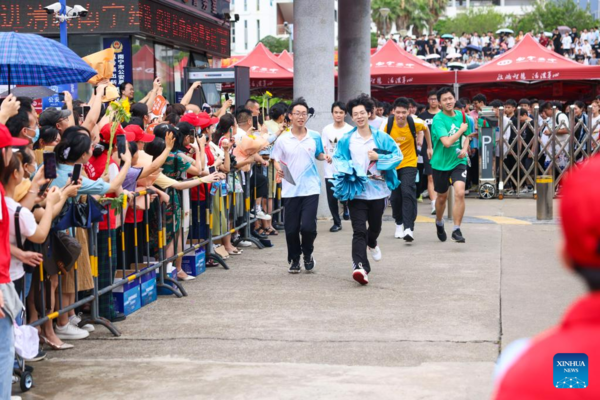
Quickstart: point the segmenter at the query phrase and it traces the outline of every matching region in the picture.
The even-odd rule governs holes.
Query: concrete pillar
[[[324,127],[332,122],[330,108],[335,99],[334,80],[334,37],[335,15],[334,0],[294,0],[294,99],[301,96],[305,98],[309,106],[314,108],[315,114],[308,123],[307,127],[320,133]],[[327,204],[324,182],[323,184],[317,217],[322,218],[330,216]],[[320,168],[322,174],[322,163],[319,161]]]
[[[370,7],[371,0],[339,0],[338,5],[339,24],[338,33],[339,44],[338,49],[338,100],[345,102],[363,93],[370,94],[371,83],[370,78],[370,26],[371,22]]]

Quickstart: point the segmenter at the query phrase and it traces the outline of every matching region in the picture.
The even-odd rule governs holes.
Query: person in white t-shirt
[[[335,152],[337,144],[344,134],[352,130],[352,126],[345,122],[346,110],[346,105],[342,102],[334,102],[331,109],[334,122],[328,125],[323,129],[321,137],[325,154],[332,156]],[[343,229],[339,212],[338,201],[333,194],[333,184],[331,180],[336,172],[335,166],[330,163],[324,163],[324,175],[326,186],[328,205],[333,218],[333,225],[330,229],[331,232],[337,232]],[[349,215],[347,203],[343,201],[343,216],[344,220],[349,220]]]
[[[297,98],[290,106],[288,116],[291,122],[291,130],[282,134],[275,143],[271,156],[274,161],[278,176],[282,181],[282,196],[285,208],[285,230],[288,253],[289,273],[296,274],[301,271],[300,262],[300,256],[302,255],[306,271],[312,271],[316,264],[313,254],[314,244],[317,234],[317,211],[321,189],[321,180],[317,167],[316,160],[331,160],[331,156],[324,154],[323,146],[320,134],[305,127],[310,111],[306,101],[302,98]]]
[[[572,48],[572,40],[571,36],[567,33],[564,33],[561,40],[562,44],[563,55],[568,56],[570,55]]]
[[[368,122],[369,126],[373,128],[373,129],[380,130],[381,126],[385,123],[386,119],[381,117],[378,117],[374,112],[370,117]]]
[[[568,157],[569,151],[569,147],[568,143],[570,131],[569,126],[569,117],[562,111],[562,105],[557,102],[553,102],[549,101],[541,105],[541,109],[540,116],[545,119],[547,125],[543,128],[541,138],[541,146],[542,150],[545,155],[544,168],[549,169],[553,156],[556,163],[556,173],[565,168],[569,161]],[[552,133],[554,130],[556,134],[556,139],[552,147]],[[553,106],[558,108],[554,115]]]

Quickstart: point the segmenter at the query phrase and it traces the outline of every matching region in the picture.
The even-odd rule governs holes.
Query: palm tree
[[[379,31],[383,32],[383,19],[378,11],[382,8],[387,8],[391,11],[388,16],[388,21],[394,21],[396,26],[396,31],[407,30],[412,25],[414,34],[421,32],[427,26],[431,24],[432,17],[430,11],[429,3],[432,1],[436,3],[441,2],[445,2],[445,0],[373,0],[371,6],[373,19],[377,25]],[[392,29],[388,28],[388,32]]]
[[[449,0],[429,0],[429,15],[430,17],[428,21],[428,28],[430,33],[431,33],[435,24],[439,19],[445,11],[448,1]]]

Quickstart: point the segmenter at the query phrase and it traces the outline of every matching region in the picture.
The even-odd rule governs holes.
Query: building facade
[[[250,52],[256,45],[261,40],[268,36],[289,40],[290,36],[293,43],[294,9],[293,0],[231,0],[231,14],[239,14],[239,21],[232,24],[231,33],[231,53],[234,55],[244,55]],[[337,27],[338,23],[337,14],[337,0],[335,0],[335,15],[334,15],[336,38],[335,39],[335,46],[337,46]]]
[[[101,0],[67,0],[67,6],[81,5],[88,10],[87,16],[71,20],[68,24],[68,47],[82,57],[109,47],[115,48],[117,64],[112,82],[117,85],[124,81],[131,81],[136,91],[136,100],[152,89],[154,77],[160,77],[164,87],[164,96],[171,102],[177,101],[187,89],[182,87],[183,68],[187,66],[207,66],[218,65],[221,59],[230,57],[230,24],[226,15],[230,10],[230,0],[121,0],[117,1]],[[54,0],[2,0],[0,4],[0,31],[10,31],[39,34],[59,40],[59,25],[53,21],[54,17],[43,10]],[[89,85],[82,84],[79,89],[84,95]]]

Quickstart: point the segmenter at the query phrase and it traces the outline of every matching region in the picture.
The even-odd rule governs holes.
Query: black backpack
[[[415,152],[418,156],[419,153],[417,148],[416,127],[413,118],[409,115],[407,118],[407,122],[409,126],[410,131],[413,137],[414,144],[415,148]],[[386,133],[390,136],[393,126],[395,118],[392,114],[388,119],[386,126]]]

